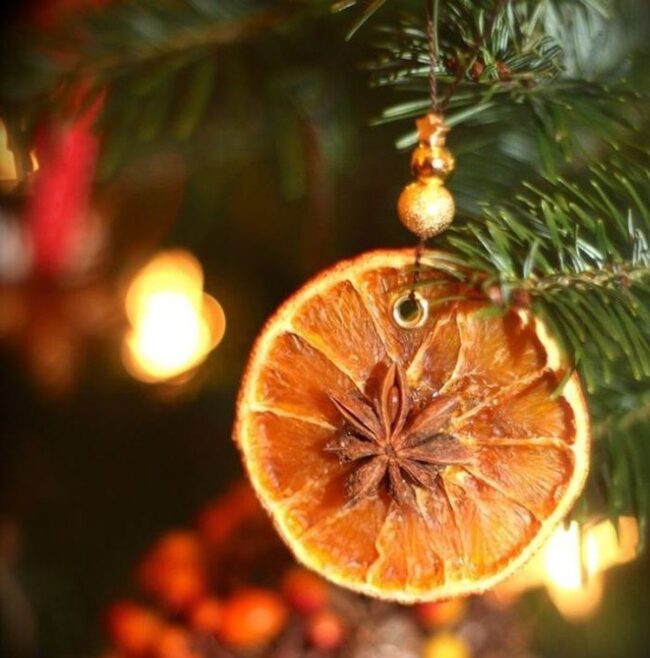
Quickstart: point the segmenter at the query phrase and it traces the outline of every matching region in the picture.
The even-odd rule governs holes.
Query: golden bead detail
[[[398,199],[398,213],[400,220],[406,228],[422,239],[427,239],[444,231],[452,222],[455,212],[455,203],[451,194],[437,177],[425,177],[411,183],[404,188]]]
[[[448,128],[441,115],[431,113],[417,121],[419,136],[419,143],[412,154],[411,163],[412,172],[416,180],[405,187],[399,197],[397,208],[399,218],[405,227],[422,239],[427,239],[445,230],[452,222],[455,212],[455,204],[452,196],[444,185],[444,180],[453,171],[455,164],[453,156],[444,144]]]

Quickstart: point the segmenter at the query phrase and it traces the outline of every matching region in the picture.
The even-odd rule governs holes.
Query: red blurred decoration
[[[117,648],[129,655],[136,656],[142,656],[151,651],[158,640],[163,624],[157,615],[141,606],[128,601],[122,601],[114,604],[109,610],[107,616],[107,624],[109,632]]]
[[[339,615],[329,610],[322,610],[311,616],[307,621],[307,633],[310,643],[315,647],[322,650],[331,651],[340,647],[343,643],[345,636],[345,627]]]
[[[196,534],[188,531],[169,532],[152,550],[145,558],[140,568],[139,579],[143,588],[157,598],[164,607],[174,612],[184,611],[199,600],[205,591],[206,583],[203,548]]]
[[[329,587],[327,583],[317,575],[303,568],[297,567],[288,571],[283,579],[282,586],[282,593],[291,606],[299,612],[303,614],[308,614],[316,612],[320,610],[326,606],[329,600]]]
[[[60,276],[73,265],[76,253],[88,238],[90,203],[92,185],[99,149],[99,139],[94,130],[94,124],[103,106],[104,95],[100,94],[86,106],[88,90],[86,85],[80,85],[73,96],[67,117],[51,116],[44,119],[36,136],[34,148],[40,167],[33,177],[32,192],[27,201],[25,220],[32,237],[34,253],[34,268],[37,274],[51,278]]]
[[[208,596],[198,601],[189,614],[189,622],[193,629],[213,635],[215,635],[220,631],[223,620],[223,604],[215,596]]]
[[[260,588],[247,588],[235,594],[225,603],[222,623],[219,635],[225,644],[240,649],[246,649],[258,647],[267,644],[277,636],[282,629],[287,618],[287,609],[281,597],[273,591]]]
[[[278,537],[247,483],[237,483],[225,494],[205,506],[198,516],[196,529],[171,531],[162,536],[145,556],[137,571],[137,580],[149,605],[155,606],[155,614],[141,604],[120,602],[110,613],[109,633],[116,653],[107,653],[112,658],[380,658],[422,658],[426,655],[439,657],[446,646],[467,646],[466,658],[531,658],[521,626],[507,609],[480,598],[409,607],[371,600],[342,589],[297,565]]]
[[[261,511],[257,500],[251,488],[246,483],[236,483],[228,492],[212,503],[207,504],[199,514],[197,523],[199,532],[202,538],[209,546],[218,547],[229,540],[234,530],[248,518],[259,515]]]

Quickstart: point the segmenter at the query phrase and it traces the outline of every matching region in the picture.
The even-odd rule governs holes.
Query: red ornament
[[[39,274],[49,277],[60,275],[73,265],[75,250],[87,236],[91,189],[99,147],[99,140],[93,128],[104,101],[102,94],[84,110],[79,110],[86,94],[85,86],[81,86],[71,105],[70,117],[66,119],[50,117],[44,121],[37,134],[34,150],[40,166],[33,179],[32,193],[27,203],[26,222],[32,237],[34,252],[34,267]]]

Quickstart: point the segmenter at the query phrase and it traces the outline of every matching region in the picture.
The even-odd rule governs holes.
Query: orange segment
[[[539,523],[527,508],[465,471],[456,471],[444,478],[454,512],[465,559],[464,566],[466,577],[470,579],[482,578],[487,573],[494,573],[508,563],[521,552],[532,536],[539,528]]]
[[[553,445],[551,441],[542,440],[532,445],[521,444],[517,445],[494,445],[478,448],[476,456],[475,472],[481,477],[496,483],[499,488],[514,500],[520,500],[538,517],[544,517],[550,513],[562,497],[574,466],[572,453],[564,447]]]
[[[577,374],[567,375],[567,364],[545,326],[526,311],[484,318],[481,313],[487,302],[445,299],[459,294],[459,284],[443,272],[426,273],[433,283],[418,289],[429,304],[429,314],[422,326],[408,330],[397,325],[391,316],[394,300],[405,293],[412,278],[413,250],[374,252],[337,265],[312,280],[286,302],[268,322],[256,343],[241,387],[234,435],[255,491],[299,561],[339,584],[372,596],[408,602],[439,599],[486,590],[520,566],[541,545],[567,513],[584,484],[588,466],[590,439],[589,417]]]
[[[328,288],[326,295],[316,295],[304,303],[301,314],[294,318],[293,325],[309,342],[325,355],[356,382],[364,383],[370,378],[375,367],[385,359],[386,353],[384,345],[362,298],[350,281],[343,281]],[[350,318],[356,319],[353,323],[348,322]]]
[[[309,556],[310,563],[325,569],[330,577],[364,579],[369,569],[378,557],[376,540],[387,514],[388,504],[381,496],[359,502],[355,507],[345,505],[315,525],[301,537],[301,547],[299,557]]]
[[[344,397],[356,391],[354,383],[326,357],[303,339],[293,334],[283,333],[272,345],[257,382],[254,398],[261,406],[283,411],[301,417],[311,418],[325,422],[339,423],[339,415],[329,396]]]
[[[461,339],[456,316],[456,311],[452,309],[435,314],[435,322],[414,354],[408,369],[408,376],[416,385],[420,396],[425,399],[443,388],[444,384],[449,381],[457,365],[460,353]]]
[[[574,408],[563,396],[555,399],[553,395],[559,383],[557,376],[552,373],[546,373],[513,393],[510,398],[498,398],[498,404],[487,406],[473,416],[468,417],[467,422],[458,422],[457,427],[459,432],[478,439],[519,438],[552,437],[569,442],[573,440],[576,432]]]
[[[422,516],[393,504],[377,539],[379,557],[370,570],[367,581],[379,587],[389,586],[391,589],[411,591],[428,591],[432,584],[444,584],[444,561],[442,555],[436,552],[436,544],[432,539],[434,529],[428,523],[422,523]],[[401,551],[394,551],[395,544],[399,544],[405,549]]]
[[[268,491],[273,493],[275,499],[280,500],[293,496],[309,485],[323,487],[335,475],[341,473],[336,458],[324,454],[323,450],[331,435],[331,428],[266,412],[250,414],[251,449],[255,452],[256,465]]]

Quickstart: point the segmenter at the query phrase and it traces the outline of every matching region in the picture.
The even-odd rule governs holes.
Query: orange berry
[[[213,634],[217,633],[221,627],[223,616],[223,606],[221,602],[213,597],[207,596],[199,601],[193,608],[189,616],[189,621],[192,627],[197,630]]]
[[[239,592],[229,599],[224,605],[222,622],[219,636],[225,643],[238,648],[252,648],[265,644],[271,640],[280,632],[287,618],[287,610],[281,598],[272,591],[258,588],[250,588]]]
[[[245,482],[238,482],[227,492],[217,500],[203,508],[199,515],[197,524],[202,537],[211,546],[222,544],[237,527],[245,521],[255,516],[261,509],[253,491],[249,484]]]
[[[188,531],[179,530],[167,533],[159,540],[145,557],[139,569],[138,579],[142,586],[149,592],[156,593],[161,582],[170,571],[180,568],[192,567],[196,568],[201,566],[203,562],[203,547],[196,533]]]
[[[145,558],[139,570],[138,578],[143,588],[157,598],[164,606],[176,611],[184,610],[202,595],[206,586],[204,568],[204,549],[197,534],[193,532],[180,530],[167,533],[161,538]]]
[[[447,633],[443,633],[433,636],[425,642],[423,653],[423,658],[471,658],[471,651],[467,643],[461,637]]]
[[[202,570],[190,565],[171,569],[161,573],[157,586],[154,591],[163,605],[174,611],[182,611],[197,601],[204,594],[206,587],[205,577]]]
[[[159,559],[163,560],[168,563],[179,564],[198,563],[202,558],[203,550],[198,536],[195,532],[183,530],[177,530],[166,533],[160,540],[154,549]]]
[[[196,651],[193,650],[191,640],[189,633],[181,628],[173,626],[168,626],[162,630],[154,648],[154,654],[155,658],[199,658]]]
[[[345,635],[345,629],[340,617],[333,612],[328,610],[322,610],[309,617],[307,624],[307,636],[312,645],[317,648],[323,650],[334,650],[342,645]]]
[[[219,501],[215,503],[205,506],[199,514],[197,525],[202,536],[208,545],[213,546],[220,545],[226,541],[234,529],[236,520],[231,513],[230,510]]]
[[[130,655],[139,656],[149,651],[159,635],[161,628],[161,623],[158,617],[149,610],[129,601],[115,603],[109,610],[107,617],[107,623],[109,635],[118,649]]]
[[[329,597],[329,588],[326,582],[322,578],[304,568],[296,567],[287,572],[283,578],[282,587],[282,592],[289,604],[301,613],[308,614],[321,609],[327,604]]]
[[[464,599],[457,598],[438,602],[427,602],[418,604],[414,607],[417,618],[426,628],[433,628],[452,625],[458,622],[464,614],[466,609],[466,603]]]

